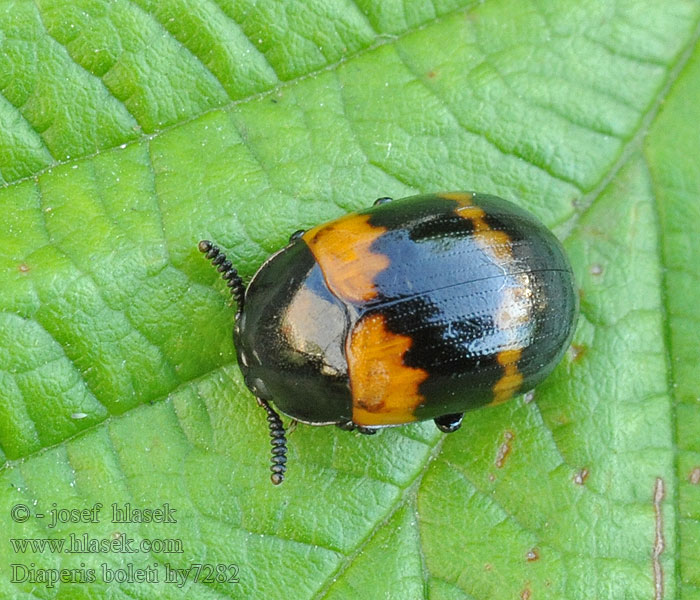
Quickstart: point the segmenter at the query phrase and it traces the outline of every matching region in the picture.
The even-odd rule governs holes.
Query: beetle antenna
[[[287,453],[286,437],[285,433],[284,426],[279,415],[270,405],[266,400],[256,397],[258,403],[267,413],[267,418],[271,440],[272,450],[271,466],[270,469],[272,473],[271,480],[274,485],[278,485],[282,483],[284,479],[284,475],[286,471]]]
[[[243,309],[245,290],[244,284],[237,271],[233,266],[231,262],[221,250],[209,240],[201,240],[198,245],[198,249],[208,258],[221,274],[230,289],[231,294],[237,305],[237,316],[240,315]]]

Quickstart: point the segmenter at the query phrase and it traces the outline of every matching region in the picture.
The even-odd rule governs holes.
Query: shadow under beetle
[[[267,413],[272,445],[272,483],[282,483],[286,470],[286,438],[282,421],[270,402],[290,418],[313,425],[335,424],[341,428],[370,434],[383,427],[432,419],[443,433],[459,429],[465,411],[502,402],[537,385],[554,369],[571,341],[578,310],[578,298],[571,266],[558,239],[528,212],[496,196],[467,192],[418,195],[398,200],[379,198],[373,207],[294,234],[287,245],[264,262],[246,288],[233,265],[213,242],[203,240],[198,245],[226,280],[237,306],[233,336],[239,365],[246,384]]]

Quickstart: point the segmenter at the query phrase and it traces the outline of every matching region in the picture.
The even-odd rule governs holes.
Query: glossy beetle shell
[[[234,338],[246,384],[256,396],[273,402],[284,413],[306,423],[351,423],[368,428],[394,425],[459,413],[487,404],[496,404],[535,386],[551,372],[570,343],[577,312],[577,295],[570,265],[559,241],[533,216],[509,202],[493,196],[464,192],[416,196],[385,203],[315,227],[292,241],[263,264],[246,289],[244,308],[236,323]]]

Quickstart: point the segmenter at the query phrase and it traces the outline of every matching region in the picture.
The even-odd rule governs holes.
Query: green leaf
[[[377,2],[117,0],[0,0],[0,456],[0,596],[10,598],[553,598],[700,599],[700,199],[700,5],[694,0],[624,0]],[[430,423],[387,430],[374,437],[300,425],[291,434],[288,480],[278,488],[270,486],[267,468],[269,445],[264,416],[242,383],[231,341],[232,314],[224,284],[196,249],[198,239],[216,239],[247,278],[294,231],[370,204],[376,197],[470,188],[503,196],[533,211],[566,242],[580,286],[582,311],[572,349],[550,378],[529,396],[470,414],[459,432],[445,437]],[[31,546],[85,535],[114,544],[91,554]],[[114,523],[110,511],[127,505],[172,515],[171,522]],[[190,569],[185,584],[172,569]]]

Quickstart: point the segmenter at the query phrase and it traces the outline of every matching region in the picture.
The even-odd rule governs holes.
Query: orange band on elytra
[[[377,274],[389,266],[391,260],[385,255],[371,251],[371,244],[385,232],[387,228],[370,225],[369,221],[370,215],[351,214],[327,224],[321,225],[306,232],[303,237],[321,268],[329,288],[340,300],[357,303],[365,302],[375,297],[377,293],[374,281]]]
[[[416,421],[414,411],[425,398],[419,393],[419,385],[429,376],[425,370],[406,366],[403,360],[412,343],[412,339],[408,336],[393,333],[387,327],[385,317],[379,313],[374,313],[360,320],[352,332],[347,343],[347,352],[350,382],[353,400],[353,422],[363,426],[398,424]]]
[[[491,255],[496,261],[508,263],[514,260],[512,248],[512,241],[510,237],[505,231],[495,230],[485,220],[485,211],[480,207],[472,203],[473,194],[455,193],[457,194],[445,194],[441,196],[456,201],[459,205],[455,212],[461,217],[471,221],[474,229],[474,239],[486,253]],[[510,346],[497,353],[497,362],[504,368],[503,376],[493,385],[493,396],[492,404],[499,404],[511,398],[521,385],[524,377],[520,372],[517,365],[522,353],[521,349]],[[527,297],[520,297],[516,292],[518,288],[512,288],[510,293],[504,291],[502,295],[502,303],[497,312],[496,317],[504,331],[511,329],[505,325],[516,325],[518,321],[527,315],[523,308],[523,304],[528,302]],[[511,340],[514,345],[518,340]]]

